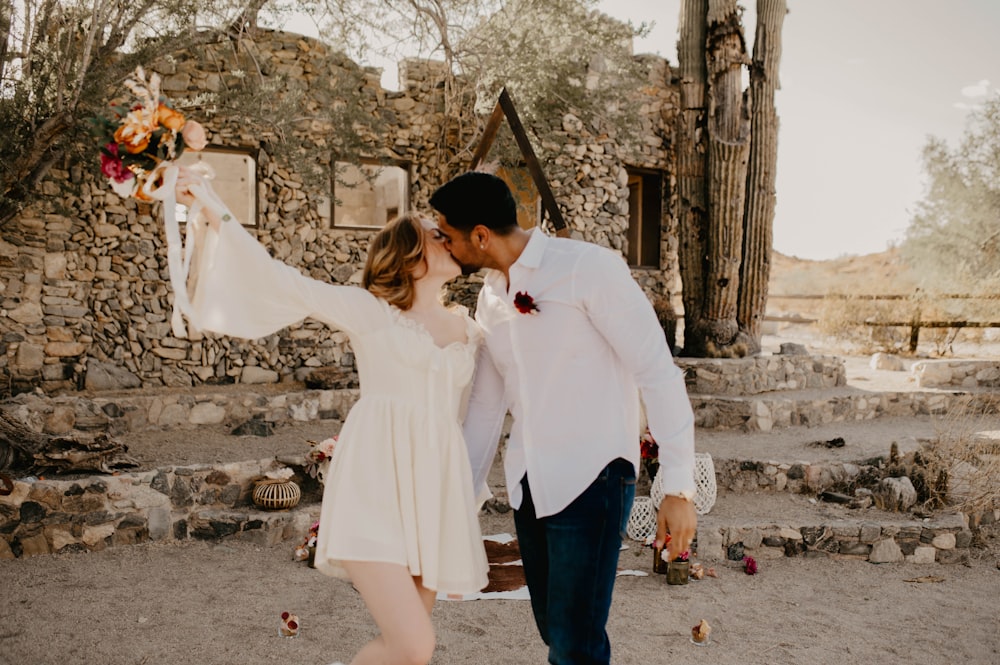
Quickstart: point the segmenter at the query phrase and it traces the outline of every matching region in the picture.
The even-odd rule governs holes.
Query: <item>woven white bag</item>
[[[651,535],[655,534],[656,526],[656,508],[649,496],[635,496],[626,529],[627,536],[632,540],[643,542]]]
[[[714,505],[717,495],[717,485],[713,461],[711,455],[707,453],[695,453],[695,475],[696,493],[694,502],[697,514],[702,515],[707,514]],[[654,506],[658,508],[665,494],[662,488],[662,465],[651,486],[650,495]]]

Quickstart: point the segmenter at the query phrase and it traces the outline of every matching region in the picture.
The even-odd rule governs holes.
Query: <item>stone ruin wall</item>
[[[256,341],[206,335],[201,339],[183,340],[172,336],[169,321],[172,298],[159,211],[115,195],[98,172],[95,147],[93,163],[57,165],[42,184],[44,197],[5,229],[0,244],[0,396],[38,388],[49,394],[88,390],[194,386],[209,383],[264,383],[301,378],[310,368],[336,366],[350,372],[354,362],[345,334],[308,320]],[[362,102],[365,111],[389,119],[385,136],[370,137],[371,157],[390,157],[411,163],[411,208],[423,209],[443,170],[438,144],[443,107],[435,62],[407,61],[400,67],[401,93],[382,90],[378,70],[361,68],[319,42],[291,33],[263,32],[252,44],[228,42],[197,47],[148,66],[163,77],[163,93],[175,99],[219,89],[236,70],[248,71],[250,55],[267,76],[283,75],[295,81],[307,112],[326,104],[319,81],[351,71],[363,79]],[[268,153],[260,131],[220,115],[204,117],[193,114],[207,127],[211,146],[238,147],[257,152],[257,225],[253,230],[272,255],[315,278],[337,283],[358,283],[371,230],[324,228],[316,201],[304,192],[301,177]],[[613,136],[592,134],[573,116],[564,117],[561,131],[567,143],[542,164],[573,236],[624,251],[628,217],[628,194],[625,164]],[[669,130],[678,95],[668,64],[650,57],[650,83],[637,93],[643,114],[643,141],[627,165],[664,170],[665,189],[673,191]],[[636,279],[649,295],[670,295],[679,282],[672,200],[666,200],[661,235],[661,270],[635,270]],[[454,299],[472,303],[480,282],[474,276],[455,287]],[[306,130],[318,139],[338,129],[314,120]],[[475,144],[477,136],[461,137],[460,145]]]

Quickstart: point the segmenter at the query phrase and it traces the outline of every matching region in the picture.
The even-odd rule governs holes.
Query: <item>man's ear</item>
[[[489,229],[483,225],[476,225],[471,232],[470,237],[472,244],[481,248],[488,242],[490,235]]]

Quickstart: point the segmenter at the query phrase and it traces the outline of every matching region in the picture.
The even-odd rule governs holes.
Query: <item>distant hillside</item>
[[[772,253],[772,263],[769,290],[770,295],[824,295],[832,293],[873,294],[908,294],[915,290],[917,283],[909,269],[903,262],[898,247],[884,252],[819,261],[788,256],[776,251]]]

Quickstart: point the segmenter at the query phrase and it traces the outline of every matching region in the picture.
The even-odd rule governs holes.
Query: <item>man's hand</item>
[[[697,516],[693,502],[678,496],[665,496],[661,502],[657,514],[657,523],[656,542],[661,545],[666,539],[668,528],[671,538],[667,546],[668,556],[668,561],[672,561],[683,552],[688,551],[695,536],[697,524]]]

